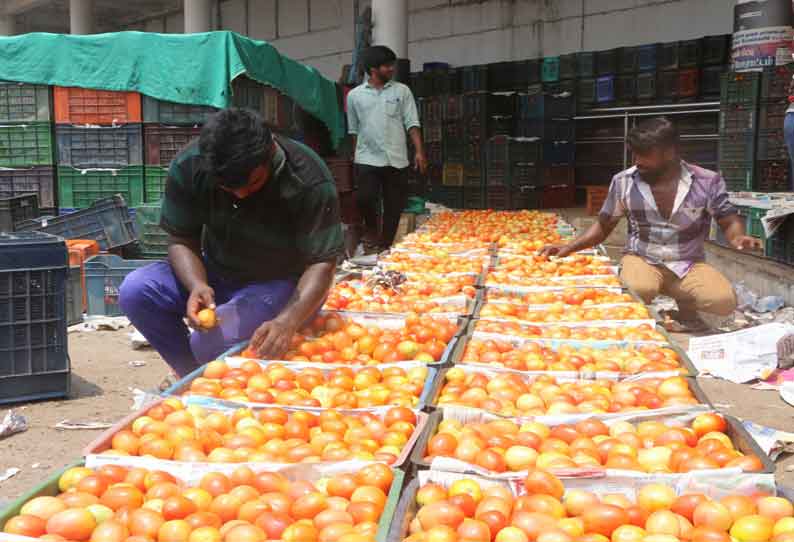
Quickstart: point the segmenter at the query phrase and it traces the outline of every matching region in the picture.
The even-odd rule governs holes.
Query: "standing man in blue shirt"
[[[408,168],[410,164],[407,154],[406,132],[410,135],[415,151],[415,168],[423,174],[427,171],[427,161],[424,150],[416,105],[412,92],[407,86],[394,80],[396,56],[392,50],[384,46],[375,46],[366,50],[362,56],[366,73],[365,82],[348,93],[347,108],[349,132],[354,138],[357,190],[357,204],[365,224],[364,247],[370,251],[389,248],[394,240],[402,211],[406,205]],[[378,235],[378,214],[382,207],[382,234]]]

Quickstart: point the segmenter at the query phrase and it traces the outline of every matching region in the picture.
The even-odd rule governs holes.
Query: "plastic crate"
[[[658,44],[641,46],[637,47],[637,67],[639,72],[654,71],[657,69]]]
[[[144,166],[129,166],[117,169],[100,168],[88,169],[79,169],[67,166],[60,166],[58,172],[59,206],[78,209],[89,207],[97,200],[117,194],[121,194],[130,206],[136,207],[144,202]]]
[[[58,125],[55,129],[57,148],[58,164],[84,168],[113,167],[143,164],[143,138],[142,127],[139,123],[128,125],[118,125],[110,127],[63,125]]]
[[[422,135],[424,143],[440,143],[442,140],[442,127],[440,121],[425,121],[422,125]]]
[[[168,175],[168,169],[158,166],[144,166],[144,177],[143,181],[144,191],[143,202],[149,204],[157,203],[162,199],[165,193],[166,182]]]
[[[66,285],[68,265],[67,249],[62,239],[39,232],[18,232],[0,235],[0,361],[0,404],[67,396],[69,391],[70,369],[67,348]]]
[[[243,75],[240,75],[233,80],[231,86],[232,90],[231,101],[231,105],[234,107],[252,110],[260,113],[264,113],[264,93],[265,85],[258,82]]]
[[[752,162],[755,160],[755,138],[753,133],[740,133],[732,134],[721,134],[719,144],[719,157],[720,163],[729,163]]]
[[[763,192],[783,192],[791,190],[790,183],[790,166],[788,158],[783,160],[770,160],[766,161],[760,160],[756,162],[756,174],[754,180],[753,190]]]
[[[149,123],[172,124],[181,125],[179,124],[193,125],[205,123],[209,116],[216,112],[216,108],[208,106],[177,103],[161,100],[148,96],[144,95],[142,101],[143,117],[143,121]]]
[[[7,198],[0,198],[0,232],[11,232],[15,231],[17,225],[27,220],[31,220],[39,217],[38,196],[35,194],[24,195]]]
[[[577,101],[577,111],[583,111],[594,106],[596,102],[597,92],[597,80],[593,78],[587,78],[581,79],[577,82],[577,91],[576,95]]]
[[[46,85],[42,85],[4,81],[0,81],[0,123],[41,122],[49,122],[51,118],[52,101],[50,87]]]
[[[729,33],[724,35],[710,36],[702,37],[701,46],[702,63],[704,66],[721,65],[728,63],[732,37]]]
[[[518,68],[526,75],[526,84],[522,84],[521,90],[525,89],[529,86],[539,84],[541,80],[542,59],[528,59],[530,60],[520,61]],[[523,82],[523,76],[520,80]]]
[[[105,125],[138,123],[142,121],[141,95],[136,92],[113,91],[105,90],[87,89],[75,87],[61,87],[55,86],[53,90],[55,122],[60,124],[95,125]]]
[[[445,122],[456,121],[461,120],[463,116],[463,96],[458,94],[456,95],[452,95],[446,96],[443,100],[443,112],[442,117]]]
[[[119,288],[127,275],[137,269],[151,263],[151,260],[125,260],[114,254],[100,254],[86,261],[85,266],[87,297],[88,304],[87,309],[87,315],[119,316],[123,314],[118,304]]]
[[[445,138],[442,147],[442,161],[447,162],[455,162],[459,163],[464,161],[464,150],[465,146],[463,142],[463,138],[462,134],[460,138],[453,139]]]
[[[677,100],[679,93],[679,71],[658,71],[657,96],[657,100],[661,103],[671,103]]]
[[[488,88],[488,70],[487,66],[479,65],[477,66],[467,66],[462,68],[462,87],[464,93],[486,91]]]
[[[576,165],[600,165],[623,164],[624,156],[625,147],[622,142],[580,142],[576,144]],[[586,183],[590,185],[595,183]]]
[[[702,53],[700,39],[695,39],[693,40],[679,41],[678,52],[678,68],[684,69],[689,68],[700,68]]]
[[[543,141],[543,154],[542,158],[545,165],[571,165],[574,163],[575,149],[575,142]]]
[[[637,99],[640,103],[654,101],[657,96],[657,79],[655,70],[650,72],[642,72],[637,75]]]
[[[720,173],[725,181],[727,190],[731,192],[752,190],[754,179],[755,162],[746,162],[734,163],[726,162],[721,160],[719,164]]]
[[[617,73],[623,75],[633,74],[638,71],[639,53],[639,47],[622,47],[619,53]]]
[[[621,51],[620,47],[615,49],[605,50],[596,52],[596,75],[600,76],[615,75],[618,71],[618,67]]]
[[[614,176],[623,169],[622,162],[611,165],[591,165],[581,166],[577,165],[575,169],[575,186],[598,185],[603,185],[608,186],[611,182]]]
[[[85,291],[85,283],[84,264],[87,259],[99,253],[100,249],[99,244],[96,240],[84,239],[67,239],[66,243],[69,254],[69,265],[79,267],[81,278],[81,315],[86,310],[87,302]]]
[[[695,140],[685,139],[680,142],[680,153],[682,158],[686,161],[710,169],[715,169],[718,162],[718,142],[711,140]]]
[[[430,201],[438,203],[450,209],[461,209],[463,206],[463,187],[433,186],[429,196]]]
[[[419,107],[422,123],[438,123],[442,121],[444,117],[444,105],[439,97],[429,97],[420,99],[419,103]]]
[[[772,236],[765,239],[764,246],[764,256],[772,260],[782,263],[794,263],[793,261],[791,249],[794,244],[794,229],[790,225],[793,221],[787,219]]]
[[[560,57],[544,57],[541,69],[541,81],[544,83],[560,81]]]
[[[498,186],[496,185],[490,185],[486,187],[485,196],[485,204],[486,208],[496,210],[507,210],[511,208],[510,197],[510,189],[505,185]]]
[[[657,53],[657,70],[662,71],[666,71],[677,70],[679,67],[679,42],[673,42],[671,43],[663,43],[658,46]]]
[[[515,81],[515,71],[513,63],[509,61],[490,63],[487,67],[488,89],[489,91],[498,92],[513,90],[516,86]]]
[[[346,158],[324,158],[325,161],[335,181],[335,184],[338,192],[345,192],[352,191],[354,187],[353,182],[353,162]],[[147,185],[147,202],[154,203],[148,199],[148,183]]]
[[[538,185],[542,186],[565,185],[574,184],[575,180],[575,171],[573,167],[568,165],[544,165],[540,172]]]
[[[700,96],[703,101],[719,101],[720,97],[720,92],[721,78],[724,71],[724,66],[710,66],[702,69],[700,75]]]
[[[693,100],[700,95],[700,70],[697,68],[690,68],[688,69],[683,69],[678,72],[678,96],[679,100]]]
[[[509,185],[514,188],[518,186],[527,185],[531,185],[536,186],[540,184],[541,168],[535,163],[522,163],[511,163],[509,171]]]
[[[536,119],[517,122],[517,126],[516,133],[517,137],[530,138],[537,138],[556,141],[573,141],[575,138],[575,128],[576,124],[574,120],[555,119],[543,120]]]
[[[443,161],[443,157],[442,146],[440,142],[425,143],[425,150],[428,162],[432,164],[440,165]]]
[[[759,130],[779,130],[783,129],[785,119],[789,105],[788,99],[779,99],[775,101],[763,102],[759,105],[758,120],[758,126]]]
[[[168,253],[168,241],[169,235],[160,227],[161,209],[161,205],[146,205],[140,206],[136,209],[135,218],[135,222],[139,238],[139,242],[140,254],[143,259],[161,259],[166,257]]]
[[[575,79],[577,76],[577,65],[576,54],[571,53],[559,56],[559,79],[560,81]]]
[[[747,234],[760,239],[764,239],[765,237],[764,229],[761,220],[761,218],[766,215],[768,209],[765,209],[750,207],[746,218],[746,224]]]
[[[520,184],[511,187],[510,200],[510,208],[513,210],[531,210],[538,209],[540,204],[540,196],[541,190],[538,186],[529,184]]]
[[[463,191],[463,209],[485,209],[485,195],[484,190],[480,187],[470,187],[466,186]]]
[[[736,104],[726,104],[721,108],[719,117],[720,123],[719,129],[721,134],[745,133],[754,131],[757,123],[755,107],[750,105]]]
[[[783,99],[787,100],[789,87],[794,76],[794,64],[765,68],[761,77],[761,85],[760,96],[762,100],[772,100]]]
[[[490,116],[488,124],[488,137],[499,135],[509,136],[513,135],[514,125],[514,116],[505,116],[500,115],[496,116]]]
[[[70,265],[68,269],[66,288],[66,318],[68,327],[83,321],[83,284],[81,278],[81,267]]]
[[[464,164],[444,163],[442,173],[442,184],[445,186],[463,186],[464,182]]]
[[[575,187],[572,185],[559,185],[557,186],[548,186],[544,187],[540,190],[539,205],[539,209],[554,209],[569,208],[575,206]]]
[[[29,221],[18,226],[18,231],[38,230],[67,239],[88,239],[97,241],[101,250],[105,251],[113,248],[125,246],[135,241],[135,234],[131,218],[124,198],[119,195],[114,196],[97,201],[89,208],[52,218]]]
[[[631,75],[619,75],[615,81],[615,99],[616,103],[622,106],[628,106],[635,103],[637,96],[637,76],[633,74]]]
[[[596,73],[595,60],[595,52],[581,52],[576,54],[576,72],[578,78],[590,78],[594,77]]]
[[[605,104],[613,102],[615,99],[615,75],[609,75],[607,76],[598,77],[596,81],[596,104]]]
[[[34,193],[38,195],[38,201],[41,208],[56,208],[54,188],[55,184],[53,166],[41,166],[36,167],[19,169],[0,168],[0,198],[5,198]]]
[[[518,100],[518,116],[523,119],[569,119],[573,117],[575,113],[575,103],[573,94],[569,93],[559,93],[559,94],[544,92],[542,88],[534,87],[526,94],[519,95]]]
[[[51,124],[38,122],[29,124],[15,125],[0,125],[0,167],[23,167],[39,165],[52,165],[54,162],[52,128]]]
[[[468,188],[474,188],[478,187],[480,188],[484,185],[483,180],[482,164],[476,163],[478,164],[464,164],[464,186]]]
[[[588,216],[594,216],[598,214],[607,198],[609,187],[602,185],[596,186],[585,186],[586,192],[586,211]]]
[[[759,131],[757,143],[755,160],[788,160],[789,156],[782,128],[774,130]]]
[[[193,126],[174,126],[149,124],[143,127],[145,149],[144,164],[152,165],[168,166],[178,153],[199,137],[201,128]]]
[[[747,73],[749,72],[735,73],[734,72],[722,74],[720,100],[723,105],[730,103],[734,103],[755,104],[759,99],[760,87],[760,75],[757,73]]]

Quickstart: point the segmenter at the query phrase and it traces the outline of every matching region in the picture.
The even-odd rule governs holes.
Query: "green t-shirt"
[[[299,277],[308,265],[336,258],[344,252],[338,196],[332,174],[320,157],[305,145],[284,137],[273,136],[285,154],[284,166],[256,193],[241,200],[219,188],[203,166],[197,141],[191,144],[178,154],[170,165],[162,208],[161,225],[166,231],[176,236],[202,239],[202,248],[209,268],[224,278],[245,282],[255,282]]]

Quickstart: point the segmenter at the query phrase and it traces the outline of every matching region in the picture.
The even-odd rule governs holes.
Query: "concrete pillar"
[[[384,45],[392,49],[398,58],[407,58],[408,52],[408,0],[372,0],[373,40],[373,45]]]
[[[16,34],[16,28],[15,19],[14,15],[7,15],[3,16],[0,16],[0,36],[11,36]]]
[[[211,24],[212,4],[211,0],[184,0],[184,33],[198,33],[211,31]]]
[[[94,4],[93,0],[70,0],[69,4],[70,26],[70,34],[81,35],[92,34],[94,31]]]

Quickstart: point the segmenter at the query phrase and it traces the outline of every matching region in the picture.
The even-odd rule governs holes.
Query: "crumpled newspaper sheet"
[[[754,439],[762,450],[774,461],[784,453],[790,453],[794,452],[794,433],[790,433],[765,426],[745,420],[742,423],[747,431]]]
[[[8,437],[16,433],[26,431],[28,428],[28,423],[26,417],[11,410],[6,413],[6,414],[0,423],[0,439]]]
[[[698,371],[737,383],[744,383],[759,379],[768,379],[778,367],[778,341],[785,336],[794,332],[794,326],[780,323],[770,323],[736,332],[702,337],[694,337],[690,338],[688,354]]]
[[[127,317],[121,316],[114,317],[102,316],[86,316],[83,322],[69,327],[68,331],[73,332],[113,331],[125,328],[131,325]]]

